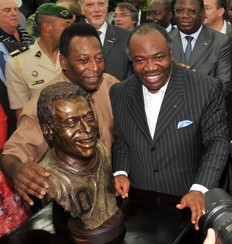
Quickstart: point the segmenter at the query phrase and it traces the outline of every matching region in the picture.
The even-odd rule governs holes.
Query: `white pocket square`
[[[179,122],[177,127],[178,129],[183,128],[192,124],[194,122],[189,120],[188,120],[184,120]]]

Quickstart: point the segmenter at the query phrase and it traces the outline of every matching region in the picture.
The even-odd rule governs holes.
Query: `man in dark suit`
[[[87,22],[96,28],[99,33],[103,49],[105,65],[105,72],[115,76],[118,80],[122,80],[128,77],[131,73],[131,67],[128,58],[126,54],[126,48],[127,42],[130,32],[128,30],[109,24],[106,20],[107,12],[108,0],[80,0],[80,4],[82,11],[86,18]]]
[[[203,0],[177,0],[174,6],[175,20],[178,28],[170,34],[172,41],[174,61],[177,63],[181,63],[189,66],[190,68],[207,75],[212,76],[221,80],[223,84],[224,95],[227,97],[232,90],[232,41],[230,37],[212,30],[202,24],[202,20],[204,19],[205,13]],[[191,46],[191,55],[189,61],[186,60],[184,54],[187,49],[188,43],[186,36],[192,37]]]
[[[115,177],[116,192],[123,197],[128,197],[129,186],[155,191],[183,196],[177,208],[182,209],[189,206],[192,212],[191,221],[198,230],[198,220],[205,210],[203,194],[209,189],[217,186],[229,154],[229,142],[225,106],[221,81],[181,67],[173,63],[172,53],[168,36],[164,29],[157,25],[148,24],[136,28],[129,40],[129,56],[132,62],[135,74],[126,80],[112,87],[110,92],[114,121],[114,137],[115,141],[112,147],[113,170]]]

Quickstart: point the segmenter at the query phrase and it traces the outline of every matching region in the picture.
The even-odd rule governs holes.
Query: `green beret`
[[[62,6],[59,6],[54,3],[44,3],[37,8],[36,13],[37,14],[39,14],[53,16],[65,19],[72,19],[73,15],[73,13],[69,10],[66,8]]]

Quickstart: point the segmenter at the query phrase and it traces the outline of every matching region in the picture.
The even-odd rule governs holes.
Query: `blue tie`
[[[4,53],[1,51],[0,52],[0,67],[3,73],[4,77],[5,77],[5,68],[6,62],[3,56]]]
[[[187,65],[189,64],[190,56],[191,58],[192,47],[191,42],[193,39],[193,37],[191,36],[185,36],[186,39],[188,43],[187,44],[184,55],[185,57],[185,64]]]

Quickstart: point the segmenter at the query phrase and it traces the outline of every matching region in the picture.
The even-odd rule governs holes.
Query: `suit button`
[[[153,172],[155,174],[159,172],[159,169],[154,169]]]
[[[153,146],[150,151],[153,152],[156,150],[155,146],[154,148]]]

